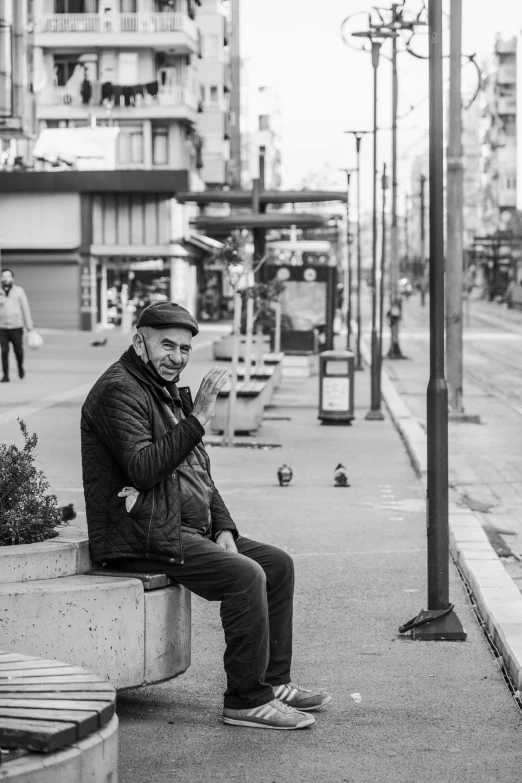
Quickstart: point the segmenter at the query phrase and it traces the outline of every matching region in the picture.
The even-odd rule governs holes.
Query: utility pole
[[[387,241],[386,220],[386,192],[388,188],[388,180],[386,162],[383,165],[383,172],[381,181],[382,199],[382,205],[381,250],[381,271],[379,314],[379,357],[382,363],[382,348],[383,326],[384,302],[384,283],[386,268],[386,245]]]
[[[373,193],[372,236],[372,313],[371,336],[371,354],[372,358],[371,369],[371,402],[370,409],[364,417],[368,420],[383,420],[384,416],[381,409],[381,366],[382,360],[380,346],[377,335],[377,199],[377,78],[380,50],[383,41],[371,39],[373,76],[373,179],[372,187]]]
[[[449,98],[449,125],[447,159],[447,238],[446,323],[446,343],[449,403],[451,411],[458,414],[464,412],[462,399],[463,385],[462,303],[463,281],[463,161],[462,138],[461,63],[462,17],[462,0],[451,0],[450,9],[450,75]]]
[[[421,173],[420,180],[420,255],[423,272],[423,291],[424,289],[424,281],[426,277],[428,264],[426,254],[426,246],[425,201],[426,176]],[[422,297],[422,305],[424,305],[424,297]]]
[[[396,307],[400,313],[400,295],[398,290],[399,270],[399,244],[397,206],[397,193],[398,189],[397,174],[397,129],[398,95],[397,44],[397,37],[392,39],[392,190],[391,209],[392,207],[390,238],[390,310]],[[387,359],[404,359],[399,342],[400,317],[391,319],[391,341]],[[392,21],[391,28],[394,30],[403,26],[402,15],[398,5],[394,3],[392,7]]]
[[[351,351],[351,342],[352,330],[351,326],[352,316],[352,298],[353,278],[351,258],[351,251],[350,208],[350,191],[351,175],[354,169],[340,169],[346,173],[347,180],[346,203],[346,252],[344,270],[344,295],[343,308],[345,321],[347,330],[346,343],[346,349]]]
[[[429,83],[430,89],[429,112],[430,142],[429,164],[430,208],[430,375],[427,393],[427,447],[428,465],[427,488],[427,541],[428,559],[427,590],[428,608],[400,628],[400,632],[411,631],[413,638],[421,640],[444,640],[465,641],[466,634],[449,600],[449,535],[448,512],[448,393],[445,377],[444,352],[444,187],[443,164],[443,45],[442,0],[429,0]]]
[[[364,135],[372,132],[367,130],[350,130],[344,132],[353,134],[356,142],[357,189],[356,194],[357,208],[357,273],[356,312],[356,320],[357,324],[355,370],[360,371],[364,369],[362,361],[361,348],[361,327],[362,323],[361,310],[361,289],[362,267],[361,238],[361,177],[361,168],[360,164],[361,152],[361,145]]]

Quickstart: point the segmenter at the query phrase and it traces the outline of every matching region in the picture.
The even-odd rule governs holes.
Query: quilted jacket
[[[174,399],[154,378],[131,347],[99,379],[90,392],[82,408],[81,425],[83,478],[90,548],[93,561],[100,562],[118,558],[146,558],[171,563],[183,563],[179,480],[176,470],[204,435],[204,429],[192,414],[192,401],[189,388],[178,388],[185,417],[179,424],[172,415]],[[237,529],[220,495],[214,485],[210,508],[213,538],[220,530],[230,530],[237,537]],[[117,494],[126,486],[136,487],[140,492],[132,509],[127,513],[125,499]]]

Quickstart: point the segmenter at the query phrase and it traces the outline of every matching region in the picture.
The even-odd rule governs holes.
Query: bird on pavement
[[[284,487],[288,486],[293,476],[293,472],[291,468],[287,464],[283,464],[278,470],[277,474],[280,486]]]
[[[337,487],[346,487],[350,486],[348,479],[347,470],[340,462],[334,470],[334,485]]]
[[[107,344],[108,340],[109,339],[105,338],[102,340],[96,340],[92,342],[91,341],[91,346],[96,347],[104,346]]]
[[[66,523],[77,517],[76,513],[74,509],[74,503],[69,504],[64,506],[59,507],[59,511],[63,522]]]

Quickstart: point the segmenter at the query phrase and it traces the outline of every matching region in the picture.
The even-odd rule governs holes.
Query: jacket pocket
[[[135,503],[129,511],[126,510],[126,514],[132,518],[137,519],[147,516],[150,516],[154,508],[154,495],[155,489],[153,489],[140,491]]]

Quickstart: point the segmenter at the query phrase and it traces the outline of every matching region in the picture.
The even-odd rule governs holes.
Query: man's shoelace
[[[294,712],[295,712],[295,709],[289,705],[277,698],[276,697],[273,701],[278,708],[283,712],[289,713]]]

